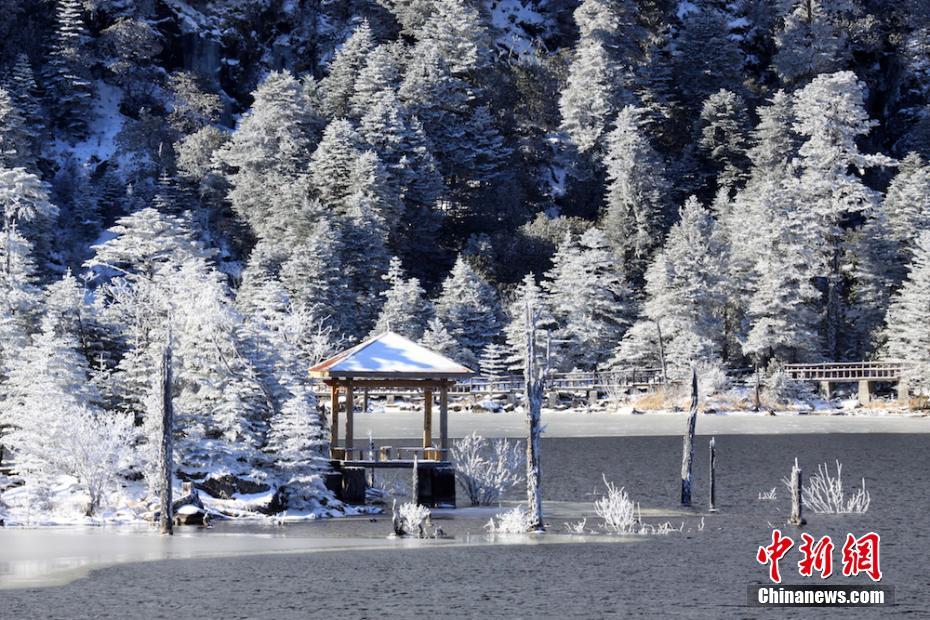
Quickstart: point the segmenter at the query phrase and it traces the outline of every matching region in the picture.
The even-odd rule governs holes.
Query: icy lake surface
[[[682,512],[677,503],[680,436],[642,436],[544,439],[543,446],[544,485],[550,534],[491,540],[482,529],[490,513],[484,508],[439,513],[436,520],[453,539],[446,541],[388,541],[389,517],[355,518],[280,527],[228,523],[166,539],[141,532],[111,530],[0,530],[0,580],[25,587],[0,591],[0,618],[251,617],[298,618],[315,617],[595,617],[874,617],[889,615],[930,616],[930,585],[927,574],[930,435],[909,433],[839,434],[717,435],[719,514],[706,514],[707,436],[699,438],[695,467],[696,508]],[[764,568],[755,562],[756,547],[769,541],[773,526],[783,527],[790,507],[780,481],[796,455],[808,474],[821,462],[843,461],[846,486],[855,486],[863,476],[873,499],[868,514],[845,516],[807,514],[809,534],[842,540],[846,533],[880,532],[883,583],[895,586],[897,606],[880,610],[818,610],[772,611],[746,607],[747,585],[765,581]],[[587,516],[589,528],[598,526],[590,504],[602,492],[601,472],[641,502],[646,521],[684,524],[684,532],[629,540],[597,536],[574,537],[563,535],[565,523]],[[798,576],[794,549],[781,565],[787,583],[811,583]],[[52,569],[65,585],[38,589],[27,582]],[[163,558],[168,561],[117,564],[80,577],[87,567],[103,563]],[[777,501],[758,501],[758,493],[777,487]],[[833,576],[827,583],[848,584],[865,580]]]

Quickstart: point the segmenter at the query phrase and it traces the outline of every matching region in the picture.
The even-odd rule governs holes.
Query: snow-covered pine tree
[[[479,359],[479,369],[482,375],[493,380],[506,376],[508,373],[508,349],[504,346],[495,342],[491,342],[485,346]]]
[[[324,96],[324,110],[329,118],[343,118],[349,116],[350,102],[354,93],[354,85],[369,56],[376,47],[376,43],[367,20],[364,20],[336,52],[329,66],[329,74],[320,82],[320,89]]]
[[[911,250],[919,235],[930,227],[930,166],[916,153],[910,153],[899,163],[898,172],[890,184],[880,207],[887,221],[887,233],[899,247],[901,255],[897,261],[900,266],[910,263]]]
[[[710,214],[695,198],[691,196],[681,208],[679,220],[670,231],[663,249],[656,257],[646,273],[646,300],[638,323],[649,322],[653,325],[629,331],[621,344],[619,357],[629,359],[641,357],[645,343],[633,340],[638,336],[651,336],[657,323],[661,329],[665,356],[670,376],[681,375],[687,371],[691,362],[720,362],[724,339],[722,280],[725,266],[725,247]],[[653,359],[658,358],[658,351],[654,351]]]
[[[603,233],[596,228],[590,228],[577,242],[569,232],[553,258],[553,267],[545,276],[543,286],[547,292],[552,313],[559,327],[555,334],[557,339],[570,341],[563,346],[565,369],[581,368],[593,370],[605,361],[613,345],[619,341],[633,313],[630,295]]]
[[[637,20],[638,7],[631,1],[584,0],[573,13],[581,34],[559,102],[563,128],[580,151],[585,152],[601,147],[617,112],[623,104],[630,103],[634,70],[642,54],[640,46],[644,37],[642,29]]]
[[[523,370],[526,350],[525,335],[526,331],[525,314],[525,303],[527,299],[537,314],[539,335],[551,341],[551,336],[557,327],[546,293],[537,283],[534,274],[528,273],[508,297],[505,306],[506,322],[503,329],[506,342],[507,358],[507,369],[513,372]],[[561,367],[561,343],[550,343],[548,348],[543,340],[540,345],[544,347],[551,358],[547,362],[550,367]]]
[[[745,102],[742,97],[728,90],[722,89],[707,98],[704,102],[700,116],[702,123],[700,146],[716,168],[716,185],[718,189],[725,189],[731,192],[742,183],[746,175],[749,163],[746,153],[748,140],[749,120]]]
[[[813,361],[821,358],[822,346],[818,329],[819,319],[818,306],[821,294],[811,285],[814,274],[811,268],[813,248],[809,245],[805,230],[809,217],[804,207],[777,177],[755,182],[743,208],[742,225],[753,238],[751,244],[733,246],[733,252],[739,249],[744,257],[753,256],[751,269],[746,286],[748,293],[745,311],[746,334],[741,337],[741,347],[744,354],[752,357],[759,366],[764,367],[773,359],[783,362]]]
[[[289,510],[312,510],[320,505],[314,501],[326,493],[320,473],[329,469],[329,465],[324,453],[328,444],[322,431],[322,422],[312,394],[299,389],[270,420],[267,441],[264,448],[278,471],[281,485],[286,495],[286,505]]]
[[[393,220],[399,216],[387,208],[378,208],[383,202],[377,204],[378,197],[362,189],[349,196],[345,221],[342,228],[342,277],[347,284],[350,294],[354,299],[354,329],[351,333],[359,337],[369,332],[377,316],[378,298],[384,288],[382,276],[386,274],[389,268],[390,256],[387,248],[388,234],[387,217]],[[373,174],[371,180],[376,184],[379,178]],[[365,155],[375,156],[370,152]]]
[[[356,162],[364,152],[364,142],[359,134],[347,119],[335,119],[327,126],[319,143],[311,158],[308,168],[312,183],[320,200],[326,209],[341,214],[345,212],[347,199],[353,192],[353,172],[356,166]]]
[[[458,344],[442,323],[436,316],[428,320],[427,327],[419,343],[430,350],[434,351],[451,359],[458,360],[460,356],[460,349]]]
[[[782,30],[776,34],[775,40],[778,50],[771,61],[781,80],[787,85],[802,84],[815,76],[834,72],[844,68],[850,54],[846,32],[833,23],[832,16],[822,0],[795,0],[793,8],[785,18]]]
[[[41,106],[39,90],[35,79],[35,75],[28,57],[25,53],[19,53],[6,81],[6,87],[17,109],[23,116],[28,125],[33,155],[37,155],[40,145],[40,141],[44,137],[45,123],[45,116]]]
[[[19,167],[33,169],[35,160],[30,132],[24,118],[10,94],[5,89],[0,89],[0,166],[7,168]]]
[[[461,361],[470,368],[478,367],[478,356],[485,345],[496,336],[499,330],[499,304],[496,293],[491,285],[486,281],[460,256],[456,261],[450,273],[443,283],[441,292],[436,302],[436,315],[444,324],[461,348]]]
[[[627,105],[618,115],[615,128],[608,137],[605,165],[608,182],[605,207],[601,225],[615,253],[620,259],[627,277],[632,283],[639,280],[654,249],[660,245],[665,227],[667,203],[670,188],[666,180],[663,161],[650,144],[643,128],[641,110]]]
[[[381,294],[384,300],[371,335],[375,336],[387,331],[392,331],[415,341],[421,340],[429,320],[433,313],[430,302],[425,298],[425,293],[417,278],[406,278],[400,259],[395,257],[391,259],[388,271],[383,277],[388,286]]]
[[[924,231],[916,240],[913,252],[913,257],[907,277],[889,306],[885,322],[885,344],[883,352],[890,358],[912,362],[916,365],[909,377],[909,385],[925,391],[930,387],[930,330],[926,329],[930,321],[930,306],[926,303],[930,296],[930,232]]]
[[[463,0],[437,0],[433,3],[432,12],[418,32],[419,42],[412,53],[417,54],[420,46],[426,46],[436,50],[454,75],[465,76],[485,70],[490,62],[489,53],[489,34],[478,9],[470,3]]]
[[[305,238],[294,247],[280,269],[280,281],[287,293],[291,304],[312,324],[327,322],[333,325],[339,333],[356,333],[356,307],[352,296],[356,293],[348,287],[343,271],[343,241],[341,231],[326,219],[321,219]]]
[[[738,44],[731,35],[730,28],[731,17],[712,0],[701,0],[692,4],[696,10],[687,12],[682,18],[682,24],[674,44],[676,53],[673,57],[673,74],[678,84],[689,84],[681,94],[685,105],[697,115],[707,97],[723,88],[739,89],[745,58]]]
[[[350,115],[355,118],[362,118],[386,98],[393,96],[400,82],[401,71],[397,56],[399,52],[396,46],[389,44],[381,44],[369,53],[365,59],[365,63],[359,71],[353,87],[353,91],[349,104]]]
[[[84,48],[88,34],[84,24],[83,5],[81,0],[58,0],[57,7],[55,32],[46,69],[46,78],[43,85],[49,97],[49,108],[54,111],[55,123],[75,138],[82,138],[87,131],[94,88],[88,77],[87,54]]]
[[[270,73],[252,94],[254,99],[251,109],[244,115],[231,139],[216,155],[216,160],[228,166],[227,176],[232,188],[228,196],[234,212],[252,227],[257,235],[275,237],[293,220],[292,204],[282,201],[272,201],[267,198],[294,186],[298,186],[315,147],[323,124],[313,99],[308,94],[307,83],[298,80],[288,71]],[[276,208],[279,204],[289,208]]]
[[[825,355],[834,359],[850,355],[857,357],[864,352],[849,350],[841,338],[847,302],[844,298],[842,253],[844,237],[843,223],[851,215],[870,211],[878,205],[878,193],[866,186],[857,172],[863,173],[869,168],[894,164],[892,160],[882,155],[863,154],[855,141],[869,132],[876,122],[870,120],[864,104],[865,87],[851,71],[819,76],[795,94],[795,130],[806,139],[798,151],[802,171],[797,191],[815,217],[812,222],[812,247],[817,250],[814,255],[817,274],[823,281],[824,294],[823,325]]]

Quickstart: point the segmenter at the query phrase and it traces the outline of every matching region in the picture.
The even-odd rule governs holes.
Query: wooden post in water
[[[411,502],[415,505],[419,505],[419,465],[417,455],[414,453],[413,469],[411,483]]]
[[[172,344],[170,330],[168,340],[163,353],[160,376],[161,384],[161,431],[160,450],[161,464],[160,515],[160,530],[162,534],[173,535],[173,499],[172,495],[173,477],[173,428],[174,418],[172,394]]]
[[[799,527],[805,525],[806,521],[803,517],[803,503],[802,496],[803,486],[802,471],[798,464],[797,458],[796,458],[792,469],[790,481],[790,490],[792,502],[791,514],[788,523]]]
[[[760,389],[760,375],[758,366],[756,366],[755,373],[754,400],[754,411],[758,412],[761,408]]]
[[[527,461],[527,494],[529,511],[530,531],[544,532],[541,486],[541,456],[540,452],[541,424],[541,408],[544,391],[544,372],[540,369],[536,356],[536,332],[537,310],[531,306],[529,295],[524,299],[525,313],[525,352],[524,381],[525,385],[524,402],[527,415],[528,431],[526,451]]]
[[[698,385],[696,367],[692,365],[691,390],[691,401],[686,430],[683,439],[683,450],[681,472],[681,502],[683,506],[691,506],[692,500],[692,475],[694,452],[694,441],[698,404]]]
[[[709,501],[709,512],[716,512],[716,496],[715,473],[716,454],[715,445],[715,437],[712,437],[709,443],[709,484],[710,488]]]

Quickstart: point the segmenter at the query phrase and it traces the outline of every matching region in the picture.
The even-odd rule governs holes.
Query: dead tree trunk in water
[[[664,342],[659,321],[655,322],[656,326],[660,361],[661,369],[662,373],[663,385],[667,386],[668,382],[667,369],[664,350]]]
[[[534,531],[544,531],[541,489],[541,462],[540,447],[541,425],[541,407],[544,391],[543,371],[538,364],[536,352],[536,332],[537,310],[531,307],[529,297],[524,299],[526,328],[525,333],[526,356],[524,369],[525,389],[525,405],[527,413],[528,433],[526,450],[527,462],[527,492],[530,522],[530,529]]]
[[[698,404],[698,385],[696,368],[692,365],[691,390],[691,400],[686,431],[683,438],[683,449],[681,473],[681,502],[683,506],[691,506],[692,500],[692,473],[694,454],[694,441]]]
[[[803,517],[803,503],[802,496],[803,484],[802,471],[798,464],[797,457],[791,471],[790,488],[792,503],[791,515],[789,519],[789,524],[797,526],[802,526],[806,524],[806,520]]]
[[[162,420],[160,450],[162,477],[160,496],[160,527],[161,533],[169,535],[173,534],[172,494],[173,474],[173,427],[174,417],[172,395],[172,346],[170,333],[162,358],[161,373],[161,406]]]
[[[419,491],[419,465],[417,455],[414,454],[413,466],[411,484],[411,502],[415,505],[419,505],[420,500]]]
[[[716,496],[715,473],[716,454],[715,445],[715,438],[712,437],[709,443],[709,486],[710,490],[709,499],[709,512],[716,512]]]

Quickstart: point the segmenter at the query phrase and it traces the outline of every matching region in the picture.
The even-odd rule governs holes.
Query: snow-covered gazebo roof
[[[311,377],[331,379],[346,378],[417,380],[466,378],[474,374],[472,370],[450,359],[393,332],[385,332],[314,366],[309,371]]]
[[[385,332],[308,369],[311,377],[317,378],[330,387],[331,441],[331,454],[336,461],[351,462],[356,450],[354,446],[354,390],[363,389],[366,403],[369,389],[381,390],[395,388],[422,390],[424,405],[423,447],[420,451],[425,460],[442,461],[448,451],[448,390],[456,381],[474,375],[472,370],[393,332]],[[432,440],[432,415],[433,395],[439,391],[440,443],[436,448]],[[345,447],[338,447],[339,435],[339,391],[345,392]]]

